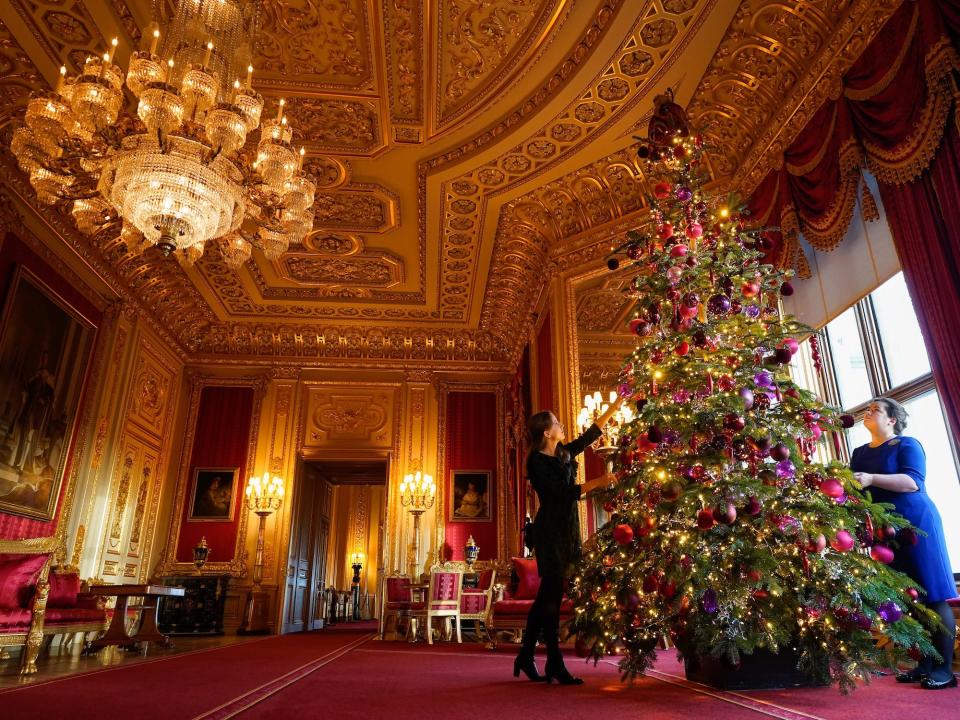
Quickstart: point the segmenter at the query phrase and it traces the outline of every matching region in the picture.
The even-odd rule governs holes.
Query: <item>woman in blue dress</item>
[[[926,535],[916,535],[916,543],[901,541],[892,564],[893,568],[907,575],[927,592],[922,602],[941,617],[944,627],[933,634],[933,643],[942,659],[939,663],[933,657],[922,657],[915,670],[897,675],[897,682],[920,683],[926,689],[939,689],[958,686],[952,671],[953,646],[955,633],[955,621],[947,600],[957,595],[940,516],[925,490],[926,460],[922,445],[914,438],[901,435],[906,426],[907,413],[899,403],[888,398],[877,398],[871,402],[865,413],[864,425],[871,434],[871,442],[854,449],[850,465],[855,478],[863,488],[870,488],[874,501],[894,504],[897,512]]]

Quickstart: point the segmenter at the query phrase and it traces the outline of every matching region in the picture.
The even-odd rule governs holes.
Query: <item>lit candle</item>
[[[248,64],[246,82],[246,87],[249,91],[251,89],[253,66]]]
[[[212,51],[214,46],[212,42],[209,40],[206,46],[206,50],[203,62],[203,66],[206,67],[209,65],[210,60]]]
[[[168,68],[167,79],[168,84],[172,78],[173,69],[174,65],[174,61],[171,57],[167,62]]]
[[[283,110],[285,103],[285,99],[280,99],[278,106],[278,111],[276,121],[281,122],[283,118]]]
[[[150,52],[151,56],[156,54],[156,52],[160,36],[160,29],[154,29],[150,48]]]
[[[305,153],[305,147],[301,146],[299,153],[299,157],[298,161],[297,172],[299,172],[302,170]]]
[[[67,69],[65,65],[60,67],[59,75],[56,87],[56,94],[62,94]]]
[[[118,44],[118,38],[114,37],[111,42],[111,46],[108,52],[105,56],[106,61],[111,64],[113,56]]]
[[[235,79],[233,86],[233,92],[231,96],[231,104],[235,103],[236,95],[240,88],[240,83],[239,79]]]

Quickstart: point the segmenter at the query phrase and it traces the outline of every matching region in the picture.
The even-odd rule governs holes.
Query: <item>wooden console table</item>
[[[117,598],[111,623],[105,635],[91,643],[91,648],[98,648],[110,645],[131,646],[138,642],[155,642],[162,645],[169,645],[169,638],[157,629],[157,609],[160,597],[184,597],[185,588],[156,585],[94,585],[89,588],[89,594],[100,596],[113,596]],[[125,624],[129,597],[142,597],[140,629],[132,636],[127,634]]]

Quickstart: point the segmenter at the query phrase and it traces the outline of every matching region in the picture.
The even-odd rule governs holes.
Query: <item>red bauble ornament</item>
[[[687,319],[693,318],[697,315],[698,311],[698,307],[696,306],[691,307],[685,305],[681,305],[678,310],[682,318]]]
[[[784,282],[781,286],[780,291],[782,295],[788,297],[794,295],[794,289],[793,285],[789,282]]]
[[[658,199],[662,200],[668,198],[672,192],[672,188],[670,184],[666,182],[660,182],[655,185],[653,189],[654,196]]]
[[[752,282],[744,282],[741,287],[741,292],[744,297],[752,298],[757,296],[760,291],[760,287],[758,283]]]
[[[821,552],[826,548],[827,542],[825,536],[821,533],[816,536],[809,539],[807,546],[808,552]]]
[[[642,589],[644,593],[652,593],[657,591],[659,587],[659,579],[654,575],[652,574],[645,577],[642,584]]]
[[[894,558],[894,553],[892,549],[885,545],[878,544],[873,546],[870,553],[871,557],[876,561],[885,564],[890,564]]]
[[[779,461],[787,460],[790,456],[789,449],[784,443],[778,443],[770,449],[770,455],[774,460]]]
[[[747,578],[752,582],[759,582],[761,578],[760,572],[756,570],[750,570],[747,574]]]
[[[724,427],[737,432],[743,430],[745,427],[746,422],[743,417],[735,413],[730,413],[724,416]]]
[[[918,589],[911,587],[905,589],[905,593],[912,598],[915,602],[919,598],[919,594]]]
[[[619,524],[614,528],[613,533],[614,540],[621,545],[627,545],[633,540],[634,534],[633,528],[627,524]]]
[[[752,495],[749,499],[747,504],[744,508],[744,513],[751,516],[755,516],[759,514],[762,510],[762,506],[757,498]]]
[[[831,547],[838,552],[849,552],[855,545],[855,539],[847,530],[840,530],[835,535],[831,543]]]
[[[667,240],[673,237],[674,231],[672,224],[668,222],[666,222],[658,228],[658,238],[661,240]]]
[[[737,512],[735,507],[732,502],[728,502],[724,505],[721,505],[714,509],[713,513],[713,518],[718,522],[726,524],[732,524],[737,519]]]
[[[708,509],[702,509],[697,516],[697,524],[700,529],[704,530],[708,530],[713,527],[715,523],[712,511]]]
[[[682,257],[686,255],[688,251],[688,247],[683,244],[677,244],[670,249],[670,253],[671,257],[678,258]]]
[[[845,491],[841,482],[834,478],[827,478],[820,483],[819,488],[821,492],[830,497],[835,499],[844,495]]]
[[[673,580],[668,580],[659,584],[659,592],[664,598],[669,600],[675,596],[677,588],[676,584]]]
[[[680,356],[687,356],[690,347],[688,341],[683,341],[675,348],[675,353]]]

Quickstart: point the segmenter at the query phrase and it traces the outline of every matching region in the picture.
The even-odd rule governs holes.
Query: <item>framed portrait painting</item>
[[[451,499],[449,521],[454,522],[473,522],[490,521],[491,513],[489,500],[491,487],[491,472],[479,470],[452,470],[450,478],[450,495]]]
[[[236,490],[236,482],[239,468],[197,468],[194,473],[188,516],[188,521],[233,521]]]
[[[86,379],[96,331],[95,326],[28,269],[18,266],[5,301],[0,329],[0,511],[45,520],[53,519],[65,471],[66,460],[75,430],[77,413]]]

